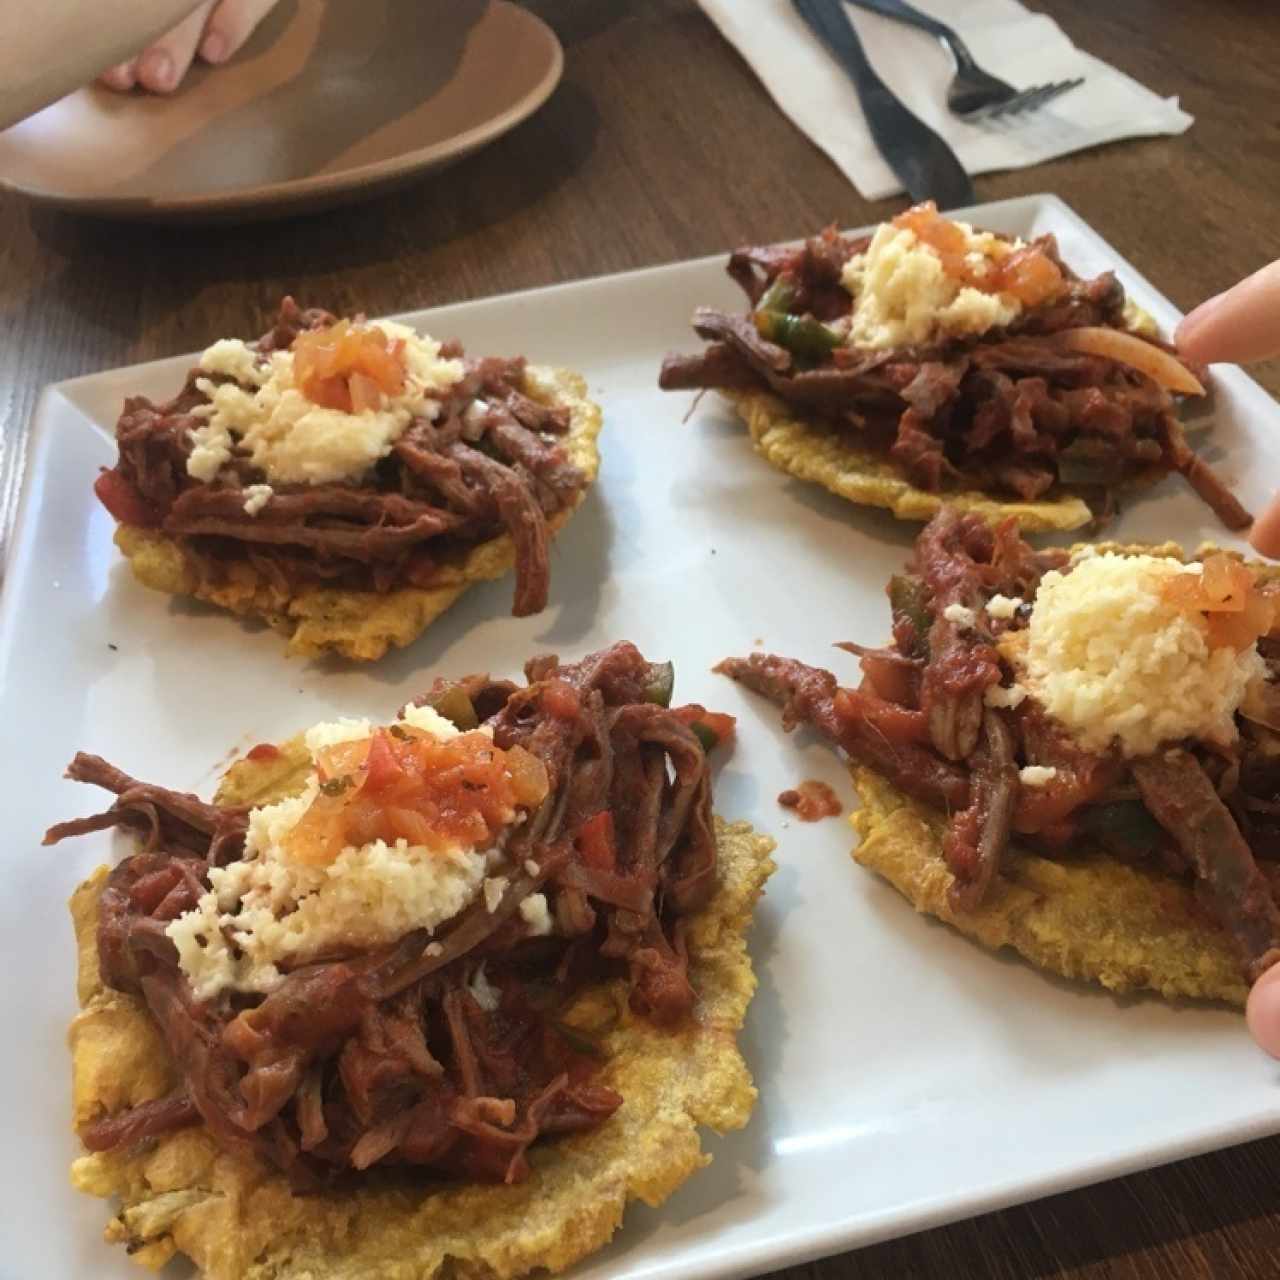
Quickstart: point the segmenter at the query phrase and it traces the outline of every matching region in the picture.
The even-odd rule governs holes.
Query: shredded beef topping
[[[385,948],[301,964],[264,997],[225,990],[207,1001],[197,1000],[164,928],[209,889],[209,867],[243,857],[246,811],[136,781],[95,756],[77,755],[67,774],[116,793],[106,813],[51,828],[46,843],[113,825],[135,830],[145,845],[113,869],[101,893],[97,949],[104,983],[142,996],[183,1078],[174,1094],[88,1125],[81,1136],[93,1151],[125,1146],[201,1120],[226,1149],[253,1154],[285,1170],[297,1188],[316,1187],[375,1165],[409,1165],[466,1178],[513,1182],[528,1176],[527,1149],[538,1139],[595,1127],[615,1112],[623,1098],[597,1079],[606,1044],[560,1020],[583,987],[619,975],[629,979],[631,1008],[664,1027],[687,1021],[695,1008],[684,943],[686,922],[712,895],[716,864],[710,772],[688,708],[669,708],[672,668],[648,663],[632,644],[619,644],[571,665],[547,656],[530,661],[524,687],[482,676],[435,683],[422,700],[470,728],[483,723],[501,748],[523,747],[539,759],[551,784],[545,800],[506,840],[507,883],[496,905],[482,896],[432,936],[420,929]],[[533,893],[545,894],[554,926],[551,936],[534,936],[519,911]],[[477,981],[499,994],[495,1006],[477,996]]]
[[[194,369],[176,398],[159,404],[140,396],[127,399],[116,429],[119,459],[94,488],[117,520],[158,529],[178,540],[186,553],[219,574],[245,561],[286,590],[307,582],[382,592],[409,586],[430,587],[444,564],[506,531],[515,542],[517,586],[513,613],[522,616],[545,608],[549,587],[548,520],[572,505],[587,482],[560,440],[569,429],[568,411],[539,403],[523,392],[525,360],[488,357],[466,360],[466,376],[446,394],[437,420],[415,419],[383,460],[360,483],[277,486],[266,507],[252,515],[245,512],[246,489],[266,479],[241,459],[224,466],[215,482],[199,482],[187,473],[191,431],[203,421],[192,412],[209,401],[195,382],[206,375]],[[334,316],[318,309],[302,310],[286,297],[275,325],[252,345],[263,354],[288,349],[300,334],[334,324]],[[458,344],[447,344],[441,354],[460,359]]]
[[[992,529],[977,517],[945,507],[921,533],[906,571],[889,583],[894,645],[883,650],[842,644],[860,658],[863,678],[858,688],[842,688],[833,673],[773,654],[727,659],[716,668],[783,707],[783,729],[808,723],[856,762],[872,768],[907,794],[950,815],[941,853],[954,877],[950,898],[955,911],[972,911],[984,902],[1015,838],[1047,857],[1070,856],[1074,848],[1103,849],[1116,857],[1192,883],[1207,915],[1231,937],[1250,981],[1280,956],[1280,722],[1280,636],[1263,636],[1258,645],[1271,679],[1255,688],[1238,711],[1239,741],[1232,747],[1191,742],[1165,744],[1156,754],[1126,760],[1117,750],[1086,752],[1031,696],[1007,697],[1018,676],[994,642],[1025,627],[1030,610],[1008,602],[1033,603],[1041,576],[1049,569],[1070,570],[1065,551],[1033,552],[1010,520]],[[1025,783],[1019,772],[1030,765],[1046,775]],[[1003,609],[987,611],[996,595],[1006,597]]]
[[[830,229],[796,249],[768,246],[739,248],[729,258],[728,273],[743,290],[752,310],[740,316],[701,306],[693,316],[693,329],[709,343],[700,355],[668,355],[658,381],[663,389],[766,389],[835,430],[855,432],[859,446],[878,448],[900,465],[912,483],[931,492],[973,486],[1031,501],[1062,489],[1085,496],[1100,520],[1113,512],[1115,488],[1172,471],[1182,474],[1228,528],[1243,528],[1251,518],[1216,475],[1186,444],[1170,392],[1125,363],[1064,349],[1061,334],[1078,328],[1124,328],[1125,292],[1111,271],[1083,281],[1062,262],[1053,236],[1040,237],[1028,249],[1051,260],[1065,282],[1065,292],[1025,308],[1010,327],[925,348],[873,352],[841,343],[855,301],[840,282],[843,263],[866,250],[869,237],[842,237]],[[785,294],[786,341],[762,337],[761,324],[779,288]]]

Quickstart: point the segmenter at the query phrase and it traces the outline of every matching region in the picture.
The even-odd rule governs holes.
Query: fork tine
[[[1023,90],[1014,97],[1004,102],[995,104],[990,113],[993,117],[1002,117],[1020,114],[1038,104],[1050,86],[1042,85],[1036,85]]]
[[[1045,95],[1037,105],[1039,107],[1079,86],[1085,82],[1083,76],[1060,82],[1049,86]]]
[[[1083,83],[1083,77],[1075,79],[1034,86],[1025,90],[1006,102],[995,105],[990,112],[990,116],[1002,116],[1019,114],[1042,107],[1048,102]]]

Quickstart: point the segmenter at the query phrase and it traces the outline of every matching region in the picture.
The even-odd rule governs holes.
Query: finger
[[[1263,974],[1254,985],[1249,995],[1246,1010],[1246,1017],[1249,1031],[1260,1046],[1274,1057],[1280,1057],[1280,965],[1276,965]]]
[[[155,93],[168,93],[176,89],[189,68],[212,7],[211,2],[202,5],[176,26],[149,47],[138,60],[137,80],[143,87]]]
[[[98,79],[99,83],[108,88],[120,92],[128,92],[134,87],[137,77],[136,60],[132,60],[114,66],[101,73]]]
[[[1271,502],[1255,520],[1249,532],[1249,541],[1252,547],[1264,556],[1274,559],[1280,559],[1280,492],[1272,496]]]
[[[1177,330],[1175,340],[1179,352],[1191,360],[1207,363],[1227,361],[1245,363],[1280,355],[1280,264],[1279,260],[1262,268],[1224,293],[1208,300],[1184,318]]]
[[[208,20],[199,48],[200,57],[207,62],[215,64],[230,58],[245,42],[265,15],[273,8],[277,0],[219,0]]]

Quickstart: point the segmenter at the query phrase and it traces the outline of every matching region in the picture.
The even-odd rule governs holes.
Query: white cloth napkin
[[[933,35],[847,4],[872,66],[910,110],[948,141],[969,174],[1036,165],[1051,158],[1126,137],[1182,133],[1194,122],[1173,97],[1165,100],[1102,61],[1076,48],[1051,18],[1030,13],[1014,0],[911,0],[919,8],[956,29],[981,67],[1018,88],[1082,76],[1085,83],[1035,112],[1003,120],[966,124],[947,111],[945,95],[954,67],[949,53]],[[702,8],[753,68],[781,109],[829,156],[867,199],[881,199],[904,189],[879,154],[868,132],[853,85],[787,0],[700,0]]]

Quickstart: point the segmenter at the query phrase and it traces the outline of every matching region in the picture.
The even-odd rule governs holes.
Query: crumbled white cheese
[[[458,736],[460,731],[454,724],[429,705],[418,706],[410,705],[405,707],[401,716],[403,723],[410,725],[441,739],[448,739]]]
[[[538,863],[531,859],[527,859],[524,864],[524,869],[529,876],[535,878],[539,876],[541,869]]]
[[[1023,685],[1016,682],[1007,687],[999,686],[991,686],[985,691],[984,700],[986,705],[995,708],[1001,708],[1014,709],[1026,699],[1027,691]]]
[[[1089,750],[1102,750],[1115,740],[1127,756],[1149,754],[1163,744],[1190,737],[1224,745],[1236,739],[1233,717],[1249,684],[1265,671],[1255,643],[1239,653],[1229,645],[1210,649],[1201,613],[1179,607],[1164,596],[1162,585],[1178,574],[1201,572],[1200,565],[1185,565],[1166,557],[1101,554],[1080,560],[1068,573],[1051,571],[1042,578],[1030,619],[1022,678],[1038,701]]]
[[[529,927],[532,936],[546,936],[552,932],[552,922],[545,896],[541,893],[528,896],[520,903],[519,912]]]
[[[245,500],[242,507],[249,516],[256,516],[267,504],[275,492],[270,485],[262,484],[254,484],[244,488]]]
[[[470,993],[482,1010],[486,1012],[492,1012],[499,1007],[501,994],[488,980],[484,962],[481,962],[475,971],[468,985]]]
[[[497,910],[508,886],[508,880],[506,876],[487,877],[483,883],[483,891],[486,909],[491,914]]]
[[[428,944],[424,950],[424,955],[430,958],[436,958],[444,953],[443,945],[437,942],[433,942]]]
[[[976,615],[974,609],[955,603],[951,603],[943,611],[943,618],[959,626],[973,628],[976,623]]]
[[[198,480],[211,481],[233,453],[243,456],[272,482],[317,484],[359,479],[380,459],[386,456],[414,417],[436,418],[440,410],[439,397],[463,377],[463,361],[440,358],[440,343],[403,325],[384,320],[373,326],[404,342],[405,386],[399,394],[385,398],[383,407],[350,414],[308,401],[296,384],[292,351],[275,351],[263,360],[244,344],[227,339],[213,345],[200,357],[203,371],[233,376],[235,381],[216,383],[210,378],[198,378],[196,385],[211,400],[212,410],[203,424],[191,430],[192,451],[187,464],[188,473]]]
[[[232,436],[224,424],[216,426],[206,422],[206,425],[192,429],[189,434],[192,448],[187,460],[187,470],[189,475],[202,482],[209,482],[215,479],[223,465],[231,459],[233,447]],[[212,416],[212,406],[203,406],[211,410],[208,416]]]
[[[1022,784],[1031,787],[1042,787],[1057,776],[1058,771],[1056,767],[1048,766],[1030,765],[1019,769],[1019,779]]]
[[[372,734],[372,724],[368,719],[340,718],[333,721],[321,723],[313,726],[306,731],[305,742],[308,749],[313,755],[326,748],[346,742],[367,738]]]
[[[877,229],[866,252],[850,258],[843,268],[842,283],[855,299],[848,342],[860,348],[885,349],[930,342],[951,337],[971,336],[1011,324],[1023,308],[1012,294],[987,292],[973,287],[946,272],[941,257],[910,230],[884,222]],[[970,263],[1001,258],[1022,244],[1003,241],[989,233],[977,233],[966,223],[955,223],[965,233]]]
[[[197,999],[208,999],[227,987],[244,992],[269,992],[282,980],[282,967],[334,950],[388,945],[414,929],[432,930],[459,913],[488,888],[486,853],[460,843],[431,848],[381,840],[359,847],[347,846],[329,864],[298,860],[290,836],[319,794],[319,777],[314,771],[300,795],[249,811],[244,859],[209,871],[210,888],[194,908],[170,923],[165,931],[178,949],[179,963],[190,980]],[[327,747],[368,736],[372,730],[369,721],[349,719],[313,726],[305,737],[312,754]],[[441,737],[456,735],[457,730],[446,722]]]
[[[1002,594],[996,594],[991,597],[986,606],[986,611],[991,618],[1006,620],[1014,617],[1018,609],[1025,602],[1019,597],[1009,597]]]
[[[252,386],[262,385],[270,375],[269,361],[241,339],[221,339],[216,341],[202,353],[198,365],[203,372],[232,378],[239,383]]]

